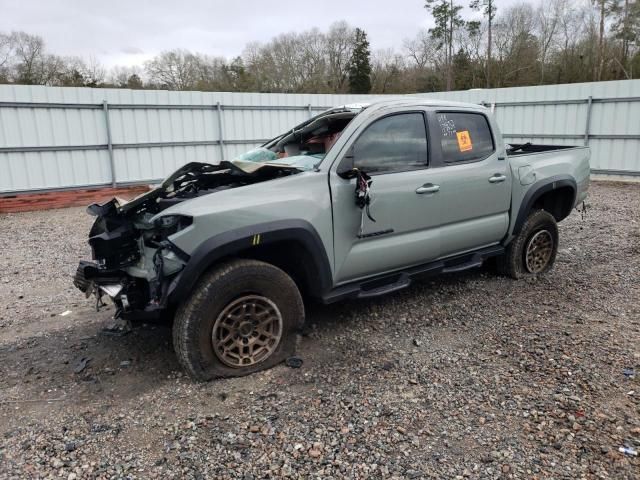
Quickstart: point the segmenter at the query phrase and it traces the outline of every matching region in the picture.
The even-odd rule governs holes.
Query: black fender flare
[[[571,187],[573,194],[573,198],[571,204],[572,208],[575,204],[577,189],[577,185],[575,179],[568,175],[558,175],[543,179],[532,185],[526,193],[520,206],[519,210],[513,231],[513,235],[519,233],[532,207],[541,196],[556,189],[564,187]]]
[[[310,254],[309,262],[313,272],[313,277],[316,282],[313,286],[311,293],[314,297],[320,297],[332,288],[332,273],[326,250],[322,241],[316,230],[309,222],[302,220],[283,220],[263,223],[228,231],[215,236],[205,241],[196,248],[183,270],[172,280],[168,292],[170,304],[176,304],[187,298],[202,274],[222,258],[227,257],[256,246],[262,246],[282,241],[288,241],[293,240],[299,242]]]

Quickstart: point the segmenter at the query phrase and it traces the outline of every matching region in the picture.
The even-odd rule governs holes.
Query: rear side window
[[[369,173],[389,173],[427,167],[427,140],[424,116],[420,113],[407,113],[389,116],[376,121],[368,127],[355,143],[353,151],[355,167]]]
[[[443,161],[448,163],[455,162],[466,162],[484,159],[495,151],[492,134],[486,117],[482,114],[466,113],[456,113],[438,112],[436,116],[440,139]]]

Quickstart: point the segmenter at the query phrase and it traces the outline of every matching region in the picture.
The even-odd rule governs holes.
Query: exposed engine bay
[[[157,215],[170,207],[182,202],[218,192],[314,170],[335,142],[342,131],[361,109],[342,107],[324,113],[305,122],[297,127],[232,161],[224,161],[217,165],[195,162],[184,165],[154,189],[128,202],[115,198],[101,205],[95,204],[88,207],[87,212],[96,218],[88,236],[94,261],[80,261],[73,284],[88,296],[95,295],[97,309],[104,305],[102,299],[106,294],[116,306],[115,318],[153,317],[167,308],[172,283],[189,260],[189,256],[170,241],[172,235],[192,225],[193,219],[185,215]]]
[[[124,316],[131,311],[145,312],[151,314],[165,308],[170,279],[180,272],[190,258],[168,240],[171,235],[191,225],[192,220],[189,216],[171,215],[151,221],[157,214],[178,203],[220,191],[297,173],[302,171],[294,166],[245,162],[237,161],[218,164],[192,163],[185,165],[168,178],[158,187],[126,203],[115,198],[101,205],[95,204],[88,207],[88,213],[97,217],[89,233],[89,243],[92,249],[93,262],[81,261],[74,279],[75,285],[88,296],[95,294],[98,309],[102,304],[102,298],[105,294],[113,300],[117,309],[116,317]]]

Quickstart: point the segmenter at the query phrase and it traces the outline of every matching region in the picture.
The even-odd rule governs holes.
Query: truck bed
[[[534,144],[530,143],[520,144],[515,144],[511,143],[508,144],[507,153],[508,156],[516,156],[537,153],[542,153],[547,152],[564,150],[574,148],[581,148],[577,146],[548,145]]]
[[[513,178],[511,215],[517,215],[523,202],[527,201],[529,191],[534,192],[538,190],[537,185],[551,183],[554,189],[561,188],[564,183],[569,182],[575,190],[575,195],[572,207],[574,207],[583,201],[586,197],[590,179],[590,151],[588,147],[580,146],[543,145],[527,143],[523,144],[508,144],[506,149]]]

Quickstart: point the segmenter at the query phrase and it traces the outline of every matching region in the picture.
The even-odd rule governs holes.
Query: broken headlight
[[[193,223],[193,218],[189,216],[179,215],[168,215],[157,218],[154,222],[155,227],[160,230],[165,237],[171,235],[180,231],[189,226]]]

